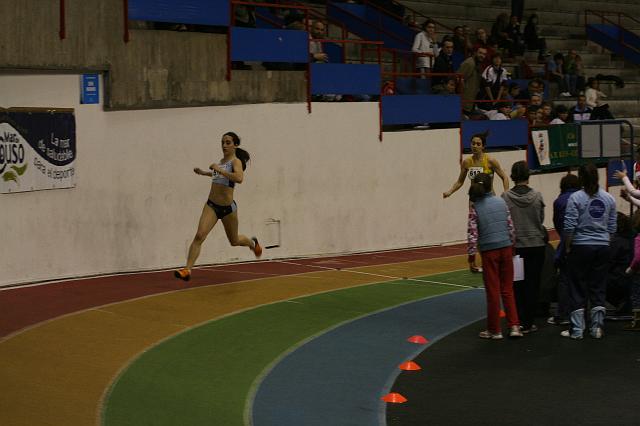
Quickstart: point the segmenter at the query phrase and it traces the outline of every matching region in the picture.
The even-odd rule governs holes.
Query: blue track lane
[[[281,359],[266,375],[256,391],[251,414],[253,426],[372,426],[385,424],[386,404],[379,399],[392,390],[393,383],[400,373],[398,365],[413,358],[436,341],[457,330],[486,316],[485,296],[483,289],[471,289],[409,303],[348,322],[321,335],[302,345]],[[407,338],[416,334],[426,336],[430,341],[430,345],[418,345],[407,342]]]

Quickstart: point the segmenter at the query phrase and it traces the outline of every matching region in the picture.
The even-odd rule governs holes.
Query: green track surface
[[[108,426],[125,425],[220,425],[227,426],[242,425],[246,401],[254,381],[273,361],[295,345],[341,323],[397,305],[459,290],[455,287],[405,280],[399,280],[334,291],[290,300],[260,307],[207,323],[179,334],[150,349],[134,361],[121,375],[110,390],[103,413],[103,424]],[[419,279],[474,286],[481,285],[481,277],[465,271],[426,276]]]

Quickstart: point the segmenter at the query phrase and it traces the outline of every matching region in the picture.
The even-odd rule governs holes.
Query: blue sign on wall
[[[80,104],[99,104],[99,74],[83,74],[81,77],[81,95]]]

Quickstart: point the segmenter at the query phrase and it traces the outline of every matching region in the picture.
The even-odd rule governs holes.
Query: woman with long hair
[[[616,232],[617,215],[615,199],[609,193],[599,187],[598,168],[591,163],[580,165],[578,175],[582,189],[573,193],[568,200],[565,212],[564,225],[565,248],[570,279],[569,292],[569,305],[571,328],[562,332],[562,336],[581,340],[586,327],[585,318],[585,309],[588,298],[591,304],[590,318],[591,316],[590,333],[593,338],[602,338],[604,334],[603,328],[606,311],[606,277],[610,262],[610,235]]]
[[[235,132],[227,132],[222,137],[221,144],[223,153],[223,157],[219,163],[214,163],[209,166],[209,171],[204,171],[197,167],[193,170],[198,175],[210,177],[212,181],[209,195],[200,217],[196,234],[189,248],[186,266],[173,272],[175,277],[188,282],[191,277],[191,270],[200,253],[201,245],[218,221],[222,221],[228,240],[232,246],[245,246],[250,248],[254,253],[256,257],[261,257],[262,249],[256,237],[249,238],[238,233],[238,224],[237,205],[233,198],[235,184],[243,183],[244,173],[247,163],[250,159],[249,153],[239,147],[240,139]]]
[[[467,175],[471,181],[480,173],[488,175],[491,181],[490,192],[493,192],[493,177],[495,172],[502,180],[504,191],[508,191],[509,187],[509,181],[506,175],[502,169],[499,162],[484,152],[488,133],[484,133],[474,134],[471,138],[471,144],[472,156],[467,158],[461,162],[460,172],[458,178],[451,188],[447,191],[443,192],[443,198],[448,198],[462,186]],[[469,257],[469,267],[472,272],[482,272],[481,268],[477,267],[475,263],[475,257]]]

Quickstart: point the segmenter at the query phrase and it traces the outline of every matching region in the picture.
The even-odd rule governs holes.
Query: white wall
[[[74,75],[0,75],[0,107],[75,107],[77,131],[77,188],[26,193],[0,194],[0,285],[105,273],[175,267],[183,263],[209,189],[209,180],[192,173],[193,166],[205,167],[221,158],[220,136],[231,129],[242,137],[242,146],[253,155],[243,183],[236,187],[241,233],[260,236],[267,234],[266,223],[269,218],[281,219],[282,246],[265,252],[265,258],[352,252],[439,244],[466,239],[467,185],[447,201],[440,196],[456,179],[459,169],[459,130],[455,129],[385,133],[383,143],[378,141],[378,106],[374,103],[315,103],[310,116],[304,104],[270,104],[115,112],[104,112],[100,105],[79,105],[79,77]],[[199,264],[252,260],[249,249],[230,247],[219,224],[204,244]],[[532,185],[543,191],[549,207],[548,224],[551,220],[550,206],[558,191],[559,176],[547,175],[532,179]],[[507,172],[513,162],[524,158],[524,150],[495,154]]]

